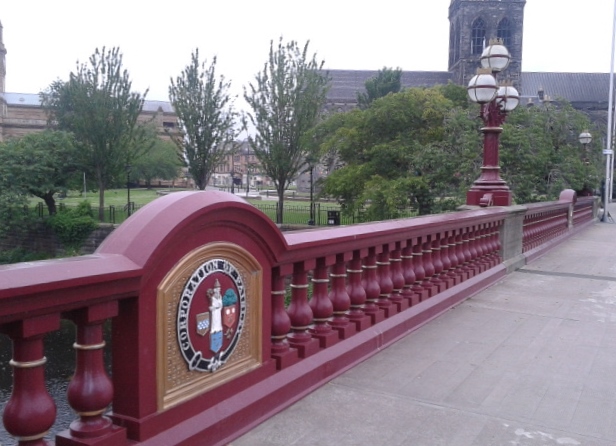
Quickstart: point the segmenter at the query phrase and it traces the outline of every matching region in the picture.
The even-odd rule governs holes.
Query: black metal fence
[[[107,223],[117,224],[121,223],[131,215],[142,207],[144,205],[135,204],[133,201],[122,206],[111,205],[104,207],[103,220],[102,222]],[[47,208],[43,202],[39,202],[34,208],[34,211],[39,218],[47,218],[49,215]],[[77,205],[67,205],[64,203],[57,203],[57,209],[60,213],[64,209],[77,207]],[[94,218],[98,218],[100,207],[91,206],[91,207]]]
[[[352,215],[348,215],[342,212],[338,206],[330,205],[324,205],[320,203],[314,203],[312,213],[309,205],[298,205],[284,204],[283,224],[311,225],[320,226],[332,226],[354,224],[368,221],[363,212],[358,212]],[[273,203],[253,203],[253,205],[267,215],[275,222],[279,203],[274,201]],[[416,210],[409,208],[401,212],[398,218],[417,216]]]
[[[313,203],[312,211],[309,203],[299,205],[289,204],[284,204],[283,224],[292,225],[332,226],[353,224],[368,221],[363,213],[359,212],[349,216],[341,211],[339,206],[319,203]],[[104,223],[120,224],[129,217],[129,208],[126,203],[123,207],[111,205],[104,208]],[[261,202],[253,203],[254,206],[268,216],[271,220],[275,222],[279,203],[275,202]],[[39,202],[32,210],[39,218],[48,218],[47,208],[43,202]],[[399,217],[411,217],[417,215],[414,209],[409,208],[403,211]],[[143,206],[130,202],[130,214],[136,212]],[[58,203],[58,211],[76,206]],[[94,217],[98,218],[99,207],[91,207]]]

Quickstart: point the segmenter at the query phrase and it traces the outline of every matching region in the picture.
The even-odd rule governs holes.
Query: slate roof
[[[606,107],[608,102],[609,82],[609,73],[572,73],[550,72],[521,72],[521,97],[526,98],[531,97],[536,98],[540,88],[552,99],[562,98],[574,103],[594,103],[600,107]],[[331,79],[331,88],[328,94],[329,102],[355,102],[357,92],[364,91],[365,81],[377,75],[379,71],[373,70],[329,70],[329,75]],[[442,71],[403,71],[401,79],[403,87],[428,87],[440,84],[444,85],[452,78],[451,73]]]
[[[536,97],[539,89],[543,88],[544,92],[552,99],[564,98],[572,103],[589,102],[595,103],[599,106],[607,107],[609,97],[609,73],[572,73],[550,72],[521,72],[522,97],[527,96]]]
[[[366,79],[367,80],[378,75],[378,70],[329,70],[328,73],[331,79],[331,86],[328,95],[328,99],[333,102],[355,102],[357,91],[364,91]],[[428,87],[440,84],[445,85],[451,78],[451,73],[439,71],[403,71],[401,78],[401,82],[404,87]]]
[[[7,104],[10,105],[39,107],[41,106],[40,96],[38,94],[26,93],[18,93],[4,92],[3,96]],[[173,108],[169,102],[161,101],[150,101],[146,100],[143,107],[143,111],[148,112],[157,112],[160,108],[164,112],[173,113]]]

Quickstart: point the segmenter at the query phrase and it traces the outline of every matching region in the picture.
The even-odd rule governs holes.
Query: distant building
[[[540,104],[561,98],[571,102],[576,109],[584,111],[595,121],[602,123],[607,122],[608,95],[609,89],[609,73],[522,72],[524,7],[527,0],[451,0],[449,8],[450,33],[448,59],[448,71],[403,71],[401,80],[403,87],[428,87],[450,83],[466,86],[480,64],[479,60],[484,47],[492,38],[502,38],[512,57],[509,68],[498,76],[499,80],[510,80],[521,94],[521,104]],[[328,111],[345,111],[356,107],[358,92],[365,92],[365,81],[376,76],[378,71],[346,70],[329,70],[332,82],[326,107]]]
[[[0,22],[0,142],[13,137],[20,137],[30,133],[42,131],[47,128],[47,116],[41,105],[39,94],[35,93],[14,93],[5,91],[7,69],[6,68],[6,55],[7,51],[3,41],[3,28]],[[150,101],[146,100],[139,120],[143,122],[152,120],[156,124],[160,138],[169,139],[168,133],[177,132],[178,126],[177,116],[169,102],[159,101]]]

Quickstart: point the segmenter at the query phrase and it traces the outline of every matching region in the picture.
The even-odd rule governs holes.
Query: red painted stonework
[[[67,400],[80,415],[56,440],[57,445],[223,445],[349,368],[502,277],[507,272],[500,259],[499,237],[509,212],[507,208],[489,208],[411,219],[283,233],[263,214],[234,195],[218,192],[180,192],[158,199],[131,216],[90,256],[0,267],[0,331],[12,338],[14,369],[13,394],[2,416],[8,433],[26,438],[20,444],[45,445],[42,435],[55,420],[55,405],[44,388],[44,334],[58,329],[60,317],[73,320],[77,328],[76,347],[77,365]],[[187,255],[202,247],[227,243],[246,253],[260,266],[262,287],[255,292],[261,310],[256,341],[260,357],[259,364],[161,410],[159,404],[159,319],[159,284]],[[593,221],[592,200],[573,201],[566,195],[561,202],[529,204],[519,236],[526,256],[535,256],[567,236],[576,225],[585,226]],[[112,378],[107,377],[102,364],[102,323],[112,320]],[[103,412],[111,400],[111,412]]]

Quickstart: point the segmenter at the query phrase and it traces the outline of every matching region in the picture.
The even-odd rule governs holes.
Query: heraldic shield
[[[197,334],[201,336],[205,336],[209,332],[210,326],[210,316],[209,312],[205,312],[205,313],[198,314],[196,317],[197,323]]]

